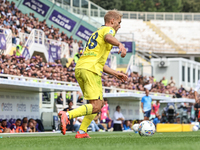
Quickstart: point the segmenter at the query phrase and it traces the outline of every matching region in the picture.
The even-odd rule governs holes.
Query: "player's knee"
[[[97,105],[93,106],[93,113],[99,113],[100,112],[102,107],[100,106],[102,105]]]

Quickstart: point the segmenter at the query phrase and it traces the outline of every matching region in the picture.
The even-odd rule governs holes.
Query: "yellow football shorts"
[[[76,79],[78,82],[79,86],[80,86],[84,96],[84,99],[89,100],[94,100],[98,99],[103,100],[102,84],[101,77],[102,76],[97,75],[97,74],[85,69],[75,69],[75,75]]]

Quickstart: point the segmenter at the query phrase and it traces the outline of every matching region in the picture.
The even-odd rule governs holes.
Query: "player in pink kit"
[[[107,102],[107,100],[105,97],[104,101],[104,105],[101,110],[101,122],[99,123],[107,123],[108,125],[108,129],[111,128],[111,124],[112,120],[109,115],[109,106]]]
[[[152,104],[151,117],[151,118],[155,118],[157,114],[158,115],[159,114],[159,110],[160,106],[159,100],[157,100],[155,104]]]

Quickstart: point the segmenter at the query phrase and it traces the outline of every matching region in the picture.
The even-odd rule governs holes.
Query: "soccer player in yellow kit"
[[[76,65],[75,72],[75,76],[84,95],[84,99],[89,100],[90,104],[86,104],[79,107],[68,112],[60,111],[58,115],[59,115],[61,122],[61,131],[64,136],[66,132],[66,125],[69,124],[69,120],[81,116],[85,116],[83,120],[79,130],[74,138],[90,138],[87,132],[87,128],[96,115],[100,112],[103,105],[103,97],[101,77],[103,71],[104,72],[113,75],[119,79],[123,81],[127,81],[127,76],[112,69],[105,65],[108,56],[113,45],[119,47],[119,51],[118,54],[121,53],[121,57],[125,57],[126,53],[126,50],[122,43],[121,43],[114,37],[116,33],[120,27],[121,19],[122,15],[116,10],[111,10],[106,13],[104,17],[105,25],[101,27],[96,31],[92,34],[87,43],[85,50],[83,54],[78,61]]]

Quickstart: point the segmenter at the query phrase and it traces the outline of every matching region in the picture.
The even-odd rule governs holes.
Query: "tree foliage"
[[[107,10],[116,9],[124,11],[137,11],[156,12],[200,12],[200,0],[91,0],[91,1]]]

